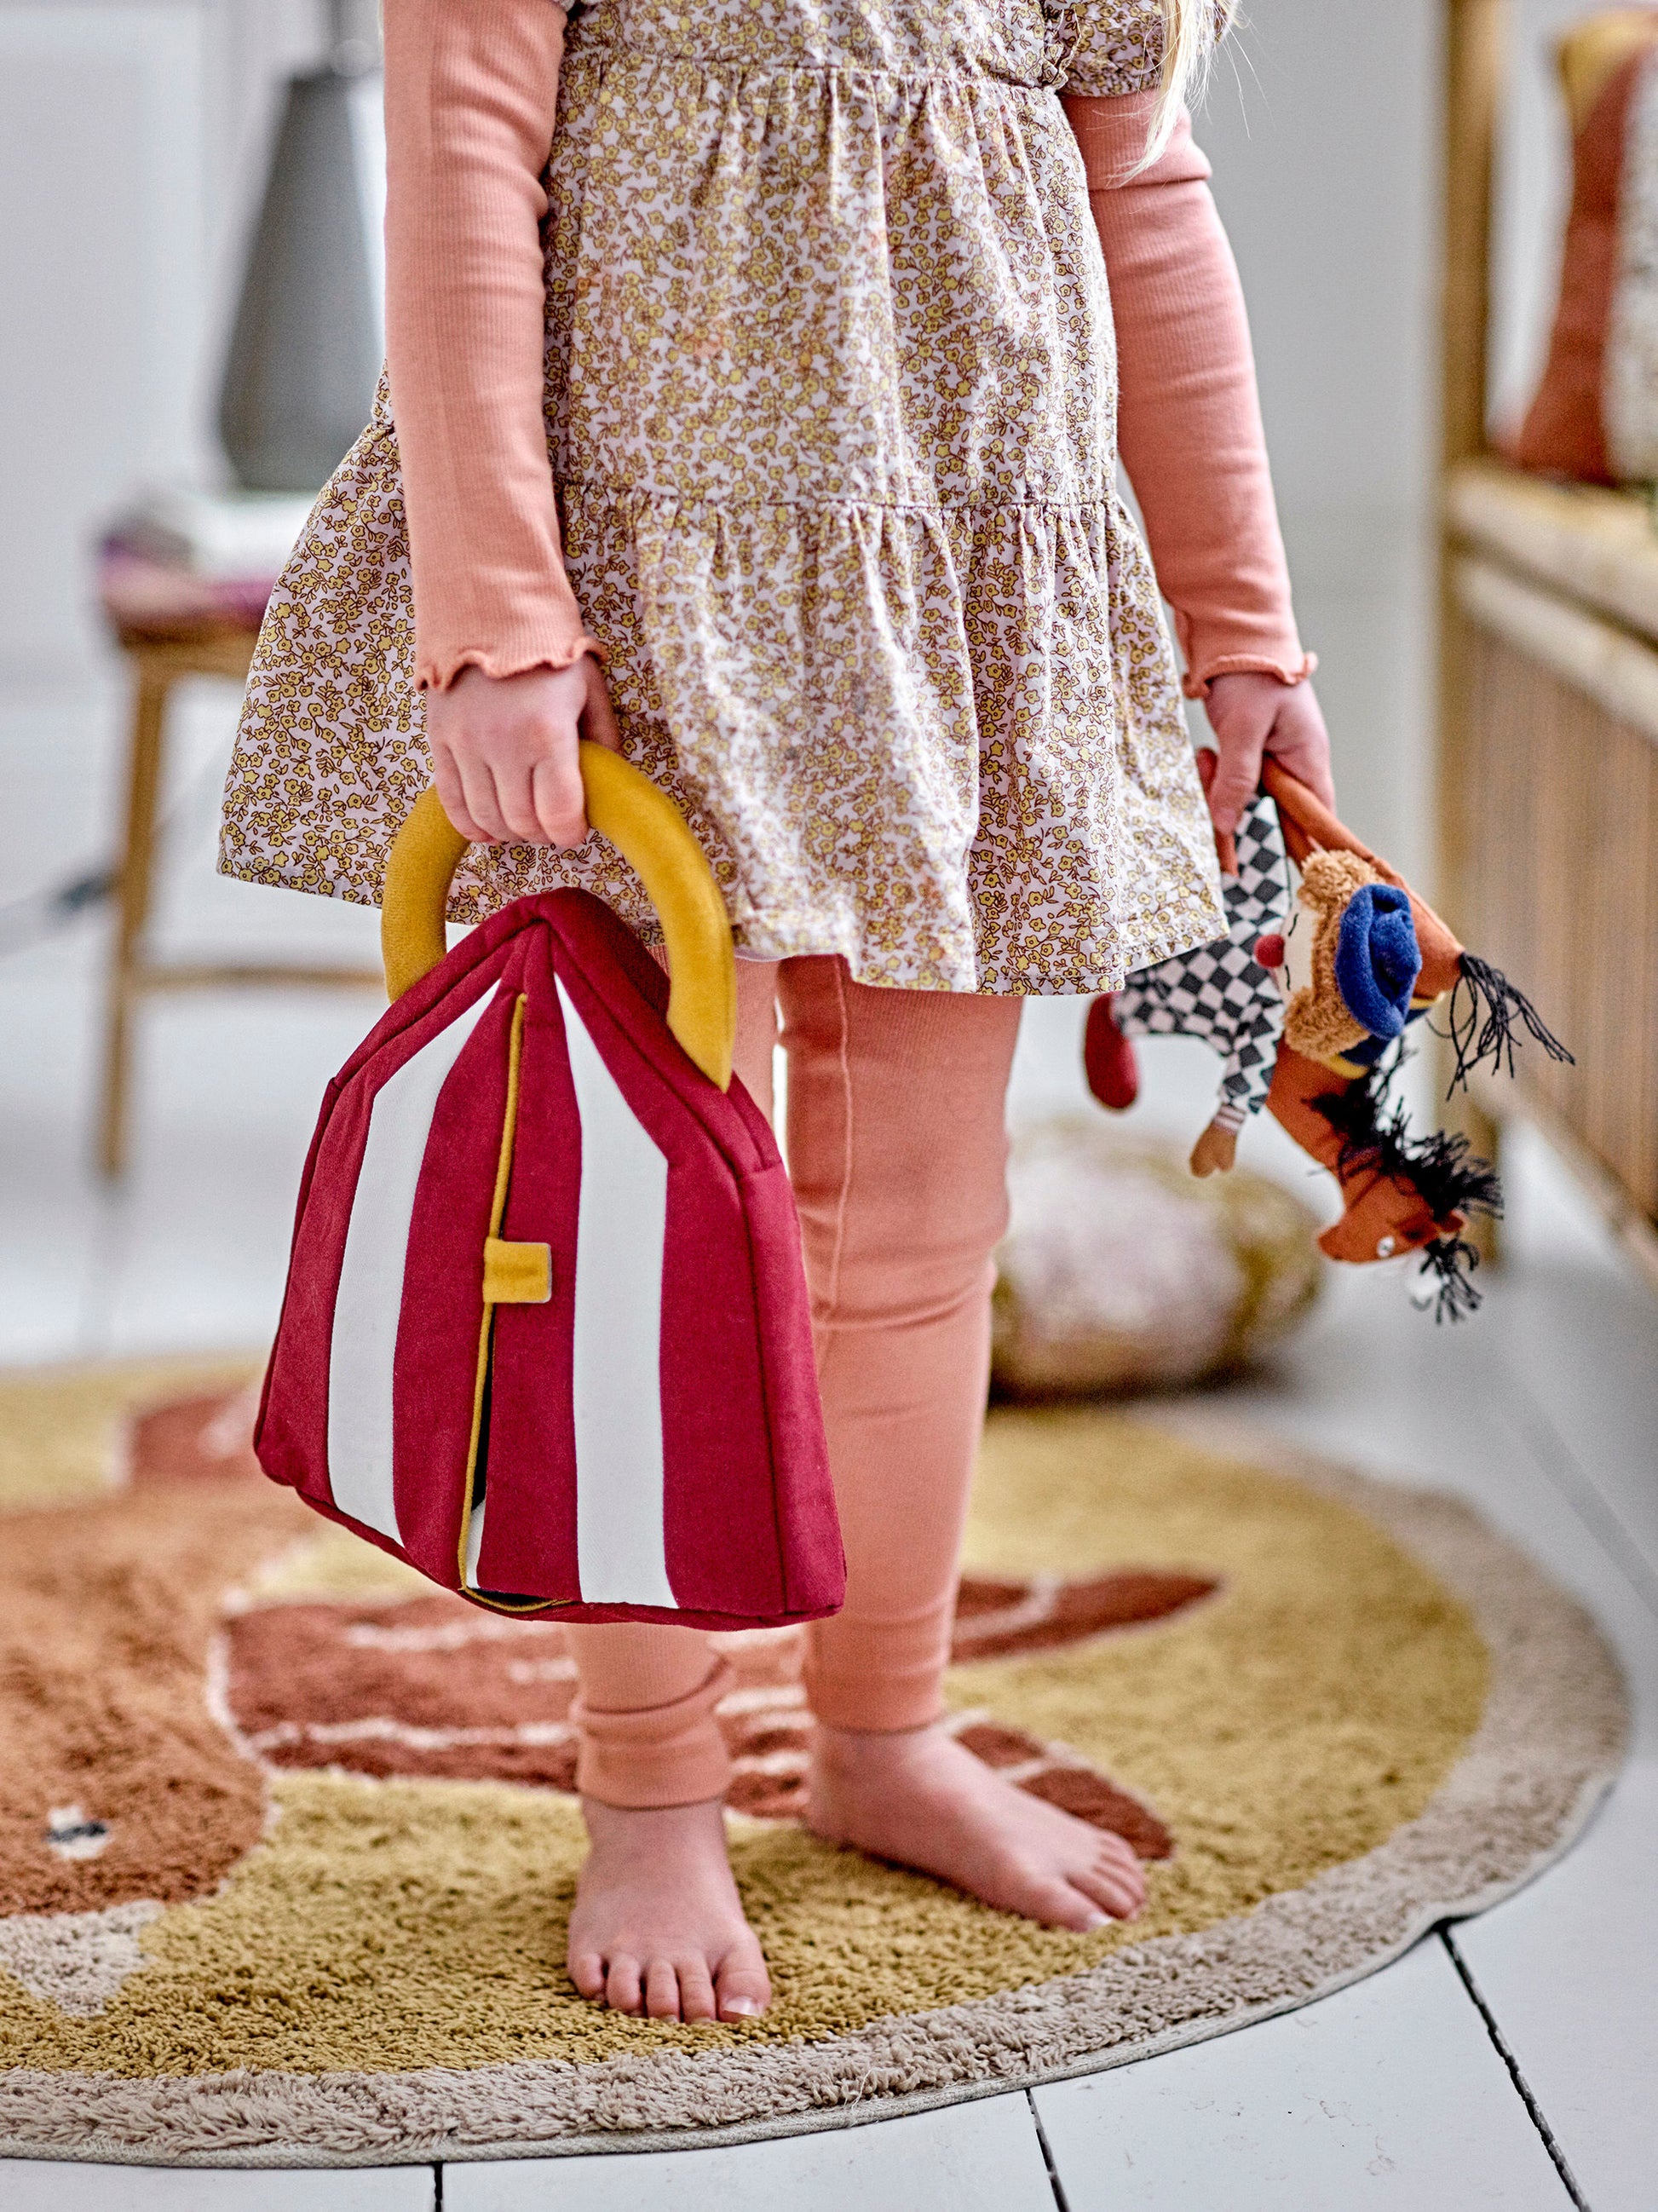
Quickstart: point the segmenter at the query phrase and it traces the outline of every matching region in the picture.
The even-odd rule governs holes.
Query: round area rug
[[[806,1738],[797,1631],[724,1639],[737,1675],[721,1716],[735,1754],[732,1856],[777,1989],[773,2012],[741,2027],[665,2026],[592,2009],[565,1979],[562,1935],[581,1847],[568,1714],[574,1683],[559,1630],[467,1608],[264,1482],[250,1456],[246,1367],[69,1370],[0,1383],[0,2153],[130,2162],[319,2166],[683,2146],[841,2125],[1105,2068],[1298,2005],[1383,1965],[1435,1923],[1496,1902],[1567,1846],[1617,1768],[1625,1723],[1621,1680],[1596,1629],[1535,1567],[1457,1502],[1287,1458],[1256,1465],[1096,1408],[994,1413],[981,1458],[948,1695],[963,1741],[1013,1781],[1128,1838],[1149,1867],[1142,1918],[1088,1937],[1046,1931],[909,1874],[818,1843],[798,1822]]]

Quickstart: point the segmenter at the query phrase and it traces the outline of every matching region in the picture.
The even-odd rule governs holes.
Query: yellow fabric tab
[[[550,1244],[540,1243],[512,1242],[492,1237],[486,1239],[484,1249],[483,1295],[486,1304],[537,1304],[550,1301],[551,1290],[551,1259]]]

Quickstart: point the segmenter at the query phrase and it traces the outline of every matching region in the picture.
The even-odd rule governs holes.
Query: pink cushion
[[[1606,351],[1619,274],[1622,204],[1629,120],[1637,84],[1649,56],[1637,51],[1613,70],[1575,135],[1573,187],[1563,257],[1561,286],[1543,379],[1519,432],[1509,447],[1509,457],[1525,469],[1605,484],[1617,480],[1608,450],[1605,400]]]

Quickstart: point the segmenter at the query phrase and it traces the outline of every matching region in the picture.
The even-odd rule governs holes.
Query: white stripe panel
[[[581,1127],[581,1168],[574,1292],[574,1385],[579,1572],[581,1597],[586,1602],[676,1607],[665,1560],[660,1369],[660,1329],[667,1189],[667,1159],[635,1117],[561,981],[558,988]]]
[[[417,1184],[439,1095],[458,1057],[495,995],[489,992],[429,1041],[386,1081],[376,1094],[349,1225],[331,1333],[329,1388],[328,1455],[330,1489],[343,1513],[399,1542],[393,1488],[394,1364],[408,1243]]]
[[[468,1516],[465,1573],[465,1586],[471,1589],[478,1590],[478,1565],[483,1538],[486,1498],[479,1500]]]

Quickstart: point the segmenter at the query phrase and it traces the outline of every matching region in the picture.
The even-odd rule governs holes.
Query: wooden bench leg
[[[171,673],[139,662],[130,738],[125,828],[118,884],[118,908],[107,982],[103,1088],[99,1158],[102,1174],[112,1180],[125,1173],[128,1150],[131,1021],[140,988],[136,978],[143,963],[143,939],[152,892],[155,832],[166,708],[173,679]]]

